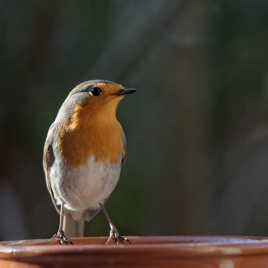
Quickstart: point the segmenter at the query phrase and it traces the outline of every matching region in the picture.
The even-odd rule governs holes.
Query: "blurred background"
[[[128,161],[123,169],[120,182],[106,205],[114,222],[123,234],[133,235],[168,234],[235,234],[268,235],[268,9],[268,2],[264,0],[206,0],[202,1],[186,0],[166,0],[128,1],[123,0],[39,1],[0,1],[0,63],[1,83],[0,118],[0,240],[49,237],[58,230],[58,218],[47,191],[42,166],[42,150],[47,131],[64,99],[73,87],[84,80],[97,79],[113,80],[138,90],[136,94],[126,99],[120,104],[118,116],[124,127],[128,140]],[[107,235],[110,229],[103,215],[99,214],[87,226],[87,235]]]

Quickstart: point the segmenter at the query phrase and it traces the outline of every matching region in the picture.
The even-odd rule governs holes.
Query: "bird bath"
[[[17,268],[58,267],[122,267],[181,267],[185,268],[196,267],[205,267],[234,268],[241,267],[245,268],[250,267],[268,267],[268,237],[222,236],[130,236],[131,244],[118,245],[105,245],[105,237],[72,238],[74,245],[59,245],[54,239],[47,239],[27,240],[0,242],[0,268],[6,268],[8,267]]]

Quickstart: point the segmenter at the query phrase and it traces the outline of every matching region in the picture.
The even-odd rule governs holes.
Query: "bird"
[[[109,224],[110,232],[106,243],[113,241],[117,244],[131,241],[120,235],[118,230],[112,221],[105,207],[105,203],[118,183],[122,166],[126,162],[127,150],[126,135],[116,115],[119,102],[126,96],[137,91],[133,88],[127,88],[117,83],[106,80],[89,80],[79,84],[72,89],[61,106],[54,121],[49,128],[44,146],[43,157],[43,167],[48,191],[55,208],[60,215],[58,231],[54,236],[61,244],[72,244],[71,236],[83,236],[84,230],[84,222],[90,220],[102,210]]]

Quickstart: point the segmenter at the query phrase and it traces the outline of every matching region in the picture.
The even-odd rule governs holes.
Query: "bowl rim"
[[[94,237],[72,238],[74,245],[59,245],[55,239],[38,239],[28,240],[6,241],[0,242],[0,260],[15,260],[35,262],[46,261],[68,261],[75,256],[81,259],[90,257],[91,261],[98,259],[105,259],[105,257],[128,258],[140,256],[144,259],[148,258],[148,260],[154,258],[170,260],[174,258],[232,257],[237,257],[259,255],[266,255],[268,259],[268,237],[258,236],[221,236],[223,235],[195,236],[188,235],[186,236],[127,236],[132,242],[131,244],[109,245],[105,245],[105,241],[108,237]]]

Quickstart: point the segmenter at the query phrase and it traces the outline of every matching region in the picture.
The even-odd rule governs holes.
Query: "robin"
[[[110,226],[110,233],[107,243],[112,240],[117,244],[128,240],[120,235],[117,229],[109,216],[104,204],[114,189],[118,182],[120,174],[121,168],[126,159],[126,138],[123,129],[116,117],[116,112],[118,104],[125,96],[134,93],[136,90],[132,88],[125,88],[121,85],[107,80],[90,80],[82,83],[76,86],[69,94],[59,110],[55,120],[49,128],[44,147],[43,160],[43,164],[46,180],[47,187],[54,205],[60,215],[60,219],[58,231],[55,236],[59,239],[60,244],[69,243],[73,242],[66,236],[83,236],[84,228],[84,221],[90,221],[98,212],[102,210]]]

